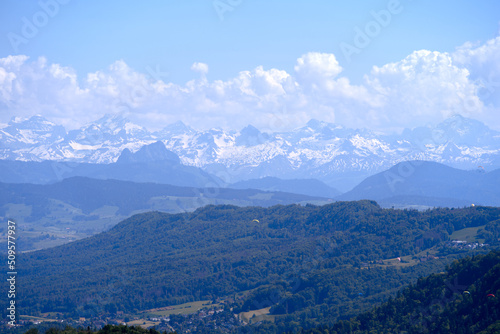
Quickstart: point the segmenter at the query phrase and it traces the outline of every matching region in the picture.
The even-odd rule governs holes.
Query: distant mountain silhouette
[[[155,198],[168,196],[172,197],[171,202],[175,203],[177,198],[195,198],[204,197],[218,203],[239,203],[247,205],[261,206],[265,207],[278,204],[288,204],[311,201],[325,200],[318,196],[310,196],[298,194],[279,192],[266,192],[254,189],[232,189],[228,188],[204,189],[149,183],[139,183],[116,180],[102,180],[83,177],[71,177],[60,182],[46,185],[0,183],[0,210],[5,205],[10,203],[30,205],[39,209],[32,212],[45,212],[43,208],[48,206],[47,201],[51,199],[60,201],[82,210],[83,214],[88,214],[92,211],[107,205],[117,207],[119,214],[127,215],[136,210],[149,210],[160,209],[154,207],[151,201]],[[208,202],[195,201],[201,205]],[[42,218],[33,216],[33,220]],[[183,211],[181,206],[178,211]]]
[[[256,189],[268,191],[280,191],[284,192],[331,198],[342,194],[337,189],[333,188],[318,180],[314,179],[299,179],[285,180],[274,177],[265,177],[260,179],[252,179],[235,183],[230,186],[231,188],[238,189]]]
[[[239,146],[245,146],[249,147],[262,144],[271,138],[268,134],[260,132],[258,129],[251,125],[248,126],[241,130],[240,134],[235,139],[235,144]]]
[[[116,162],[120,164],[133,163],[165,162],[170,162],[173,164],[178,165],[181,163],[179,157],[173,152],[168,150],[165,146],[160,140],[156,142],[148,145],[143,146],[138,152],[132,153],[128,148],[124,149]]]
[[[162,142],[157,142],[144,146],[136,154],[127,149],[123,151],[116,163],[106,164],[97,164],[62,162],[49,161],[39,162],[28,162],[5,160],[0,160],[0,182],[17,183],[30,183],[41,184],[57,182],[70,177],[79,176],[101,179],[112,179],[137,182],[148,182],[200,188],[213,187],[222,183],[218,178],[196,167],[183,165],[176,154],[166,149]]]
[[[475,204],[496,206],[500,205],[500,170],[485,172],[481,169],[470,171],[460,170],[434,162],[422,161],[410,161],[400,163],[385,171],[367,178],[352,190],[336,198],[340,200],[351,200],[368,199],[375,200],[386,206],[393,204],[417,204],[431,206],[459,206]]]

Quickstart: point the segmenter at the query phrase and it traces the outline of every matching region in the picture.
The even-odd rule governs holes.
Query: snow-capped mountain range
[[[34,116],[28,119],[13,118],[8,125],[0,129],[0,159],[32,161],[49,160],[100,163],[110,163],[116,161],[124,149],[135,152],[145,145],[161,140],[168,149],[177,154],[183,164],[200,167],[229,183],[247,179],[274,176],[282,178],[316,178],[342,190],[347,190],[369,175],[385,170],[399,162],[409,160],[425,160],[439,162],[456,168],[467,169],[483,168],[492,169],[500,167],[500,133],[489,128],[481,122],[456,115],[433,127],[429,126],[407,129],[397,135],[379,135],[367,129],[349,129],[340,125],[311,120],[303,127],[287,132],[263,133],[250,125],[239,131],[226,131],[219,129],[197,131],[180,122],[169,125],[160,131],[151,132],[118,115],[108,115],[77,130],[66,131],[62,126],[53,123],[40,116]]]

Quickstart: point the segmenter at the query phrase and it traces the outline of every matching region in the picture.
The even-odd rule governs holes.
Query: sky
[[[388,133],[439,122],[455,114],[480,120],[500,131],[500,2],[496,0],[475,1],[379,0],[369,1],[218,0],[108,1],[86,0],[0,0],[0,123],[6,124],[14,117],[42,116],[69,129],[77,128],[108,114],[119,114],[150,130],[158,130],[179,120],[197,129],[216,127],[237,130],[251,124],[264,131],[285,131],[301,126],[312,118],[353,128],[365,128]]]

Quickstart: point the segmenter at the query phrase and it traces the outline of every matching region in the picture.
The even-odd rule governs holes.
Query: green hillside
[[[342,321],[329,328],[325,327],[307,331],[305,333],[395,333],[455,333],[460,334],[479,333],[483,334],[500,332],[500,251],[494,251],[485,255],[481,255],[456,261],[449,267],[446,273],[431,275],[404,289],[384,304],[358,316],[348,321]]]
[[[44,185],[30,184],[0,183],[0,222],[6,218],[15,218],[20,233],[17,246],[24,251],[48,248],[84,238],[106,230],[134,214],[152,211],[175,213],[190,211],[209,204],[228,204],[242,206],[270,206],[280,204],[305,203],[328,203],[325,198],[279,192],[268,192],[247,189],[213,188],[204,188],[183,187],[164,184],[143,183],[115,180],[102,180],[83,177],[72,177],[56,183]],[[7,250],[6,241],[0,240],[0,253]],[[0,224],[0,234],[6,233],[6,224]]]
[[[19,280],[17,300],[21,314],[34,315],[49,312],[65,314],[73,317],[100,317],[120,312],[131,313],[194,301],[224,298],[235,313],[268,308],[274,322],[261,324],[280,330],[293,330],[300,327],[309,328],[320,325],[333,325],[336,321],[354,316],[386,300],[401,288],[428,274],[441,271],[452,259],[476,252],[484,252],[497,245],[500,208],[474,207],[459,209],[436,209],[427,211],[382,209],[374,201],[340,202],[323,206],[280,205],[267,208],[258,207],[208,206],[186,214],[168,214],[153,212],[133,216],[104,233],[55,248],[18,255]],[[483,225],[481,232],[491,245],[474,249],[456,247],[448,238],[454,231]]]

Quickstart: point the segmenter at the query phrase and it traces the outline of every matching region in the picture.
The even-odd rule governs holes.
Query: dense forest
[[[481,255],[453,262],[446,273],[432,275],[418,280],[418,282],[400,291],[395,298],[391,298],[384,304],[347,321],[341,321],[329,328],[324,327],[302,332],[311,334],[336,333],[437,333],[449,333],[466,334],[479,333],[483,334],[500,332],[500,251],[495,251],[485,255]]]
[[[399,289],[433,272],[439,272],[453,259],[475,252],[484,252],[498,244],[500,208],[474,207],[459,209],[435,209],[426,211],[383,209],[371,201],[339,202],[323,206],[280,205],[267,208],[256,207],[208,206],[187,214],[166,214],[155,212],[135,215],[102,234],[55,248],[19,255],[19,288],[18,301],[22,314],[38,315],[44,312],[57,312],[73,317],[92,317],[120,312],[133,312],[198,300],[214,300],[240,293],[242,297],[235,298],[231,305],[236,313],[269,307],[275,323],[261,323],[262,328],[289,330],[325,325],[332,326],[340,319],[348,319],[395,295]],[[481,250],[459,249],[450,246],[450,234],[468,227],[480,227],[478,234],[490,245]]]
[[[339,321],[330,327],[324,326],[308,330],[300,330],[302,334],[381,333],[451,333],[469,334],[476,333],[484,334],[500,332],[500,302],[498,298],[500,294],[500,251],[493,251],[485,255],[479,255],[456,261],[446,268],[446,272],[436,273],[420,279],[415,283],[399,291],[396,296],[381,305],[348,320]],[[107,325],[97,332],[89,329],[75,329],[70,327],[59,328],[47,326],[40,328],[41,332],[53,334],[83,334],[128,333],[135,334],[147,333],[160,334],[156,329],[145,330],[138,327],[116,326]],[[274,333],[285,332],[284,328],[268,323],[257,326],[233,329],[232,333]],[[38,329],[33,328],[24,332],[31,334],[39,334]],[[171,318],[171,323],[175,325],[177,318],[182,321],[183,316]],[[194,332],[198,333],[209,332],[202,328]],[[224,331],[212,331],[219,334]]]

